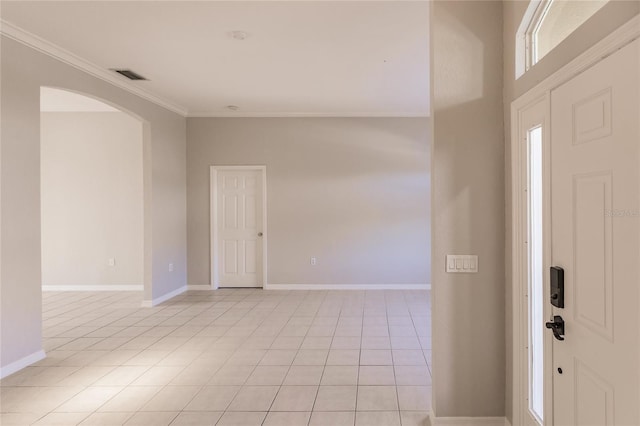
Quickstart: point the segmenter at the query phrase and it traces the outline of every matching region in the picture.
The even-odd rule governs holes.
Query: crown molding
[[[12,39],[65,63],[137,96],[182,116],[187,116],[187,109],[184,107],[162,98],[126,81],[107,70],[89,61],[82,58],[67,50],[48,41],[13,24],[4,20],[0,20],[0,34],[4,35]]]
[[[400,112],[396,113],[382,112],[370,112],[366,113],[350,112],[341,113],[329,112],[230,112],[224,112],[217,111],[213,112],[194,112],[187,115],[188,118],[427,118],[431,115],[427,113],[413,112]]]

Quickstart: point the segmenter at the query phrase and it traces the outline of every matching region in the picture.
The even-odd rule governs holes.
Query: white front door
[[[565,320],[565,341],[553,339],[553,421],[555,426],[618,425],[640,425],[639,406],[639,341],[640,233],[640,205],[639,56],[640,42],[636,40],[551,92],[551,263],[564,269],[565,281],[565,309],[554,308],[552,312]]]
[[[213,258],[212,267],[214,286],[225,287],[263,287],[263,232],[263,170],[240,167],[221,167],[213,169],[212,178],[213,191],[212,196],[214,202],[212,206],[213,214],[212,226],[213,234]]]

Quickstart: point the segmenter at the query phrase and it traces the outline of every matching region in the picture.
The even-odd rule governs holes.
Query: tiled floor
[[[117,292],[87,293],[44,293],[44,338],[48,358],[0,381],[1,426],[34,424],[39,425],[242,425],[410,426],[426,424],[431,396],[430,347],[430,300],[428,291],[273,291],[228,289],[211,292],[188,292],[154,308],[140,308],[141,294]]]

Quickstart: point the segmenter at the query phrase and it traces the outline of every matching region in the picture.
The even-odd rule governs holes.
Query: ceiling
[[[3,28],[9,24],[15,34],[53,44],[53,50],[77,57],[117,84],[190,116],[428,116],[429,109],[428,3],[423,1],[286,1],[282,2],[210,1],[10,1],[2,0]],[[150,81],[132,82],[112,72],[110,68],[128,68],[146,77]],[[233,31],[244,32],[244,39],[233,38]],[[229,109],[230,104],[238,107],[236,111]]]

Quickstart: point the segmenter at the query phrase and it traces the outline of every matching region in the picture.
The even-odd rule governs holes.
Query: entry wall
[[[504,144],[502,110],[502,3],[498,1],[433,1],[432,8],[434,137],[433,154],[433,274],[432,309],[434,410],[437,417],[503,417],[505,404],[504,303]],[[446,254],[478,254],[478,274],[453,274],[444,272]],[[450,420],[447,424],[458,424]]]
[[[143,213],[142,160],[143,124],[127,114],[119,112],[42,112],[41,118],[42,270],[42,286],[91,286],[95,288],[118,285],[135,286],[143,289]],[[113,259],[114,263],[110,266],[108,259]]]

